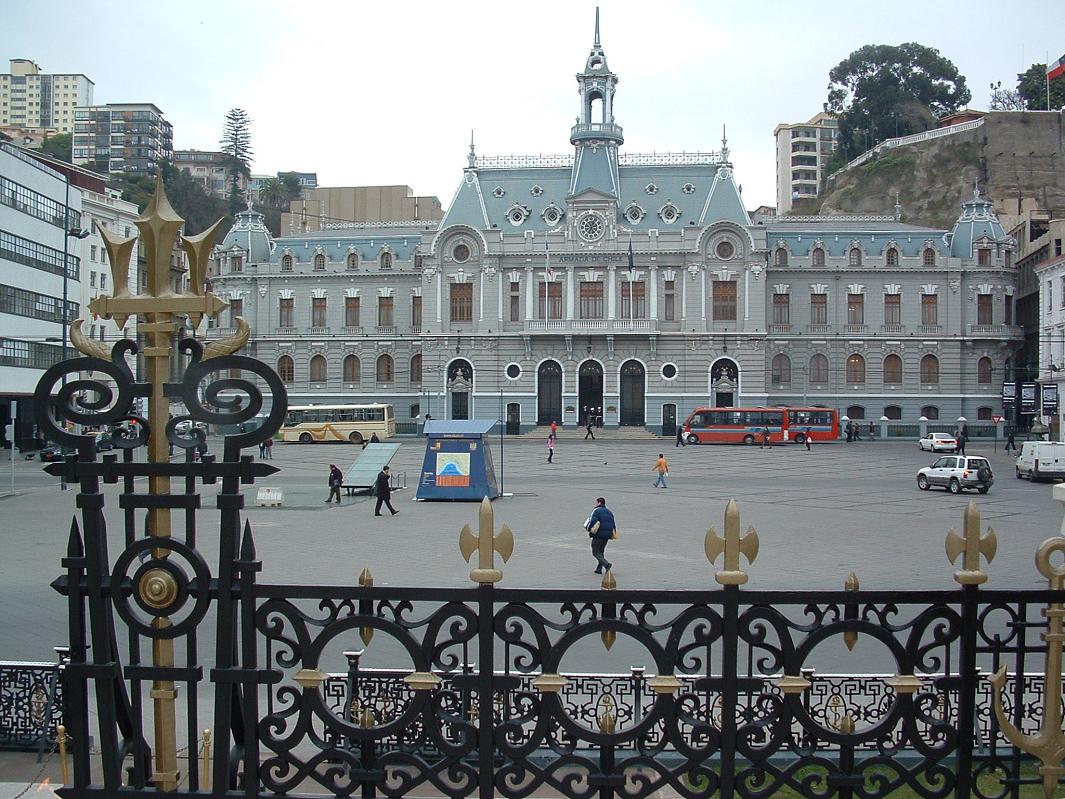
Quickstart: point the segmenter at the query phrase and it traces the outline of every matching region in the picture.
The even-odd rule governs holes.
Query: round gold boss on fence
[[[160,609],[167,607],[174,602],[178,594],[178,585],[172,574],[162,569],[151,569],[143,574],[140,580],[138,588],[140,599],[149,607]]]

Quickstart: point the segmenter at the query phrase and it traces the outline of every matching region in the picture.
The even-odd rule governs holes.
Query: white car
[[[945,433],[929,433],[923,438],[919,439],[918,445],[920,450],[927,450],[933,452],[956,452],[958,446],[957,441],[953,435]]]
[[[189,418],[178,422],[175,426],[176,432],[183,434],[189,434],[194,428],[203,430],[206,434],[207,430],[207,426],[206,423],[197,421],[195,422]]]
[[[994,478],[990,463],[983,457],[974,456],[970,457],[951,455],[940,457],[932,464],[919,470],[917,474],[917,484],[920,489],[925,491],[934,486],[942,486],[951,493],[958,494],[964,489],[975,488],[980,494],[986,494],[994,482]]]

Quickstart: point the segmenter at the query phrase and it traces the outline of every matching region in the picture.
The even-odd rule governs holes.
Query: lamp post
[[[68,328],[68,300],[70,271],[69,262],[69,239],[73,237],[80,240],[86,238],[90,232],[70,225],[70,180],[69,175],[64,174],[65,182],[65,194],[63,228],[63,275],[61,320],[62,318],[61,352],[62,360],[66,360],[67,356]],[[65,385],[65,375],[63,381]]]

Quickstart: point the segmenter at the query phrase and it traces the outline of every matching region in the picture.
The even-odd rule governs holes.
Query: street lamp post
[[[81,240],[88,236],[89,232],[71,225],[70,210],[70,176],[64,173],[65,183],[65,193],[63,227],[62,300],[62,306],[60,310],[61,320],[61,360],[65,361],[67,357],[69,316],[68,309],[70,270],[69,261],[69,241],[71,237]],[[67,490],[67,482],[64,475],[61,479],[61,490]],[[62,377],[62,385],[66,385],[66,373]]]

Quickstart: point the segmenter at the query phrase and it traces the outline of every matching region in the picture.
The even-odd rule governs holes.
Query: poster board
[[[480,501],[486,497],[494,500],[499,494],[491,451],[487,439],[487,434],[496,424],[496,420],[432,420],[425,424],[426,448],[416,496],[420,500],[451,500]]]

